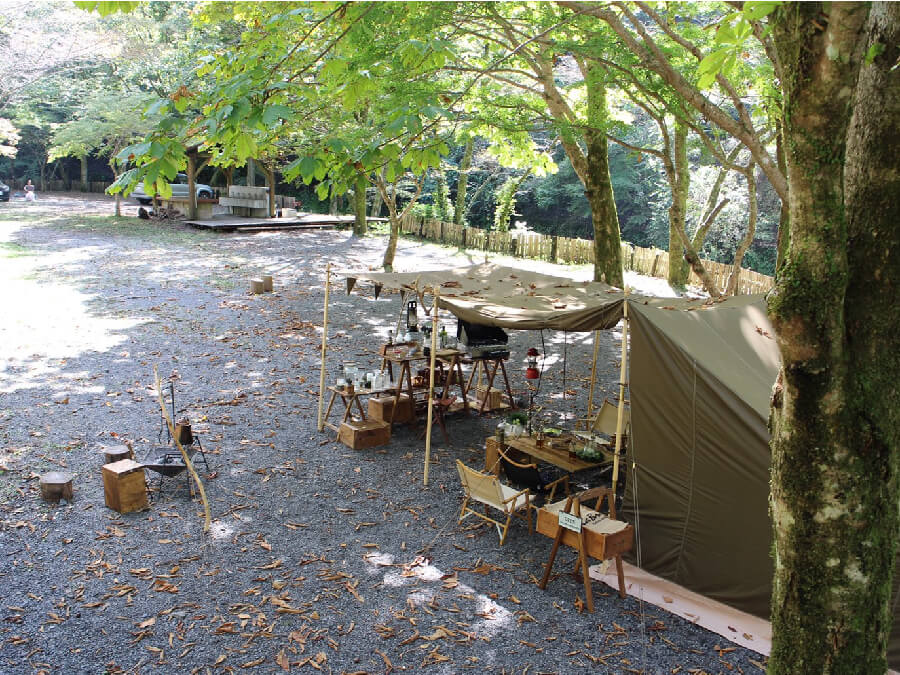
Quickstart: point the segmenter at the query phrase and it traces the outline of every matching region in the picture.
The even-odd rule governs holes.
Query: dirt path
[[[694,668],[709,672],[756,672],[760,656],[745,650],[717,652],[721,639],[675,617],[594,586],[598,609],[593,616],[577,612],[580,583],[570,575],[572,555],[563,556],[546,593],[532,584],[548,554],[551,542],[516,525],[502,549],[493,530],[456,520],[461,498],[455,458],[477,467],[483,462],[483,440],[499,422],[492,416],[466,418],[450,426],[452,446],[438,435],[431,485],[422,487],[422,442],[414,430],[399,427],[389,447],[355,453],[315,430],[324,268],[328,262],[341,267],[376,265],[384,248],[381,237],[354,240],[342,230],[221,235],[128,218],[113,221],[111,200],[41,195],[37,204],[0,204],[0,284],[8,291],[0,335],[0,583],[4,584],[0,633],[0,673],[197,672],[467,672],[669,672]],[[208,536],[181,480],[167,482],[146,511],[122,516],[104,507],[100,448],[129,439],[140,459],[158,445],[159,415],[151,385],[153,366],[176,384],[179,413],[190,417],[210,454],[206,482],[215,522]],[[338,287],[333,297],[329,378],[333,380],[343,359],[375,367],[374,351],[399,313],[396,296],[373,300],[370,289],[348,296]],[[590,336],[546,333],[547,371],[537,403],[570,418],[583,412],[589,375]],[[40,501],[36,476],[60,467],[75,474],[75,500],[53,507]],[[404,241],[399,248],[396,269],[447,266],[451,250]],[[618,334],[603,335],[601,397],[615,393]],[[519,332],[511,336],[513,386],[523,389],[521,354],[541,336]],[[263,273],[273,273],[277,293],[250,297],[246,280]]]

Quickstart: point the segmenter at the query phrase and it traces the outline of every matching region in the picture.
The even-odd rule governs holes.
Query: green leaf
[[[871,65],[878,56],[884,52],[886,48],[885,44],[879,42],[875,42],[868,49],[865,57],[865,61],[866,65]]]
[[[279,104],[275,104],[266,108],[263,113],[262,118],[263,123],[268,127],[270,127],[280,119],[289,120],[293,117],[293,111],[287,106]]]
[[[760,19],[766,16],[775,10],[783,2],[754,1],[750,1],[745,3],[742,10],[744,15],[747,19],[752,21]]]
[[[725,49],[720,49],[711,52],[704,57],[698,66],[698,72],[702,74],[712,74],[713,80],[720,70],[729,54],[729,51]]]
[[[304,157],[299,160],[299,171],[304,183],[309,184],[311,183],[316,172],[319,163],[317,159],[313,157]]]

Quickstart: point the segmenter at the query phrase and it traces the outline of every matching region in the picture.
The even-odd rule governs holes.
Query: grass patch
[[[216,278],[211,280],[211,284],[218,289],[224,291],[228,291],[232,290],[237,286],[237,282],[231,279]]]
[[[16,258],[27,257],[36,255],[36,253],[19,244],[11,242],[0,242],[0,257],[9,258]]]

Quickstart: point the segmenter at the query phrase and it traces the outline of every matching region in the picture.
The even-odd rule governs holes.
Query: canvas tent
[[[637,468],[627,471],[624,517],[637,525],[642,568],[658,576],[743,611],[768,619],[773,573],[771,555],[772,530],[768,510],[770,452],[767,422],[772,391],[779,365],[779,354],[762,296],[741,296],[706,305],[701,301],[628,297],[621,291],[597,282],[579,282],[490,264],[470,267],[411,273],[346,272],[349,292],[358,281],[404,292],[439,292],[438,306],[467,321],[513,329],[597,330],[613,328],[626,312],[631,328],[629,379],[632,435],[629,450]],[[889,663],[900,665],[900,578],[895,578],[894,627],[889,646]]]
[[[630,450],[637,467],[626,483],[625,512],[629,522],[640,516],[642,568],[696,592],[757,616],[768,617],[773,570],[770,556],[771,524],[768,513],[769,456],[768,404],[779,366],[778,350],[761,296],[740,296],[699,310],[697,302],[658,300],[629,302],[632,331],[630,374],[632,437]]]

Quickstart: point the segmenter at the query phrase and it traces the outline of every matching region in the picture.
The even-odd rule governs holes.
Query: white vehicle
[[[176,198],[180,197],[187,198],[188,194],[188,179],[186,174],[179,172],[176,176],[176,182],[170,184],[172,191],[172,197]],[[129,196],[134,198],[141,204],[147,205],[152,203],[152,197],[147,195],[144,190],[142,182],[138,184]],[[196,183],[195,187],[197,199],[210,199],[214,197],[214,190],[209,185]]]

